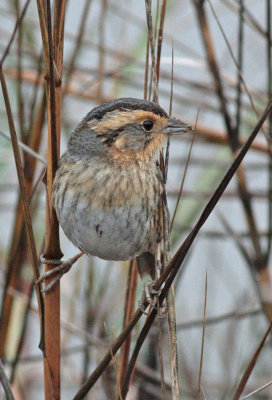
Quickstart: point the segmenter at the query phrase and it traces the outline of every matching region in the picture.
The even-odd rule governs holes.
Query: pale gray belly
[[[66,193],[64,203],[60,210],[56,210],[59,221],[67,237],[82,251],[87,254],[97,256],[103,259],[110,260],[128,260],[150,249],[154,241],[153,237],[154,233],[152,228],[154,221],[153,217],[155,204],[149,204],[148,209],[141,204],[128,208],[122,207],[111,209],[106,212],[102,212],[101,209],[82,201],[75,202],[69,196],[69,189]]]

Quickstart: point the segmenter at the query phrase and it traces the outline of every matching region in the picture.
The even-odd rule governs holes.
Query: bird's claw
[[[149,305],[153,308],[157,308],[159,311],[160,307],[158,303],[158,296],[161,292],[161,290],[156,290],[154,289],[155,281],[150,280],[144,284],[144,289],[143,293],[139,302],[139,306],[142,312],[146,315],[148,314],[145,310],[144,304],[147,301]]]
[[[56,276],[40,291],[43,293],[48,293],[61,278],[62,276],[70,270],[73,264],[73,259],[62,262],[64,261],[53,259],[46,259],[42,254],[40,258],[40,259],[42,263],[47,264],[56,265],[55,267],[43,273],[35,283],[36,284],[38,284],[42,282],[49,277],[56,274]]]

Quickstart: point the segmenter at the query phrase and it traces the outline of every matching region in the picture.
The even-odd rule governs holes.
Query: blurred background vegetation
[[[198,396],[206,273],[207,277],[207,317],[204,344],[200,399],[232,399],[239,382],[264,334],[271,316],[272,291],[269,272],[272,222],[271,201],[271,118],[260,132],[237,175],[227,189],[215,210],[199,234],[180,271],[175,283],[175,297],[181,398],[190,399]],[[167,0],[159,78],[159,104],[169,111],[171,93],[172,59],[173,53],[173,91],[172,114],[197,127],[191,154],[171,233],[173,255],[192,227],[243,142],[257,122],[271,96],[271,40],[270,1],[236,0]],[[151,61],[147,64],[147,29],[145,1],[89,0],[69,0],[66,6],[62,92],[61,153],[65,148],[73,129],[94,106],[108,100],[125,96],[143,98],[147,69],[150,82]],[[43,397],[43,369],[42,354],[39,349],[39,322],[22,208],[4,100],[0,95],[0,261],[2,304],[0,324],[0,356],[5,365],[16,399],[37,399]],[[108,262],[84,256],[61,281],[61,309],[62,399],[72,399],[78,388],[91,372],[122,328],[128,263]],[[3,65],[18,138],[27,148],[21,152],[30,204],[37,251],[39,255],[44,249],[46,196],[42,181],[47,150],[47,126],[44,69],[41,34],[36,2],[30,1]],[[128,399],[149,400],[171,397],[167,325],[162,321],[162,335],[160,339],[167,392],[162,396],[158,342],[158,322],[154,324],[140,354]],[[171,141],[167,187],[170,211],[173,217],[193,137],[188,135]],[[20,0],[4,1],[0,5],[0,52],[4,54],[16,23],[26,3]],[[270,382],[272,366],[271,338],[268,339],[249,378],[243,396]],[[115,369],[112,363],[91,391],[88,399],[115,399]],[[154,35],[156,40],[162,1],[152,1]],[[61,232],[61,247],[65,258],[75,255],[77,251]],[[272,399],[272,385],[249,397],[253,399]],[[132,334],[132,347],[143,323],[143,317]],[[141,295],[143,282],[138,282],[137,301]],[[152,90],[148,88],[147,97],[152,99]],[[29,155],[29,148],[39,155]]]

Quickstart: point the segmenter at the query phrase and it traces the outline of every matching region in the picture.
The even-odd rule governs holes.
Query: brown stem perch
[[[51,11],[50,1],[46,0],[46,4],[41,0],[37,0],[41,30],[42,34],[45,63],[48,124],[48,152],[46,182],[47,203],[46,232],[46,240],[44,256],[48,259],[60,259],[62,256],[59,243],[59,230],[58,223],[52,203],[51,196],[52,186],[55,173],[57,168],[60,148],[61,104],[61,84],[64,31],[65,0],[56,0],[54,10],[54,27],[52,30]],[[45,297],[45,347],[44,362],[45,396],[45,400],[56,400],[60,399],[60,287],[59,281]],[[46,271],[51,269],[53,265],[46,265]]]

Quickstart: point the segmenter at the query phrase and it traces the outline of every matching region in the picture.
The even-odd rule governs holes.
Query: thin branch
[[[146,46],[146,53],[145,68],[144,85],[144,94],[143,98],[146,100],[147,100],[148,90],[148,83],[149,75],[148,77],[149,69],[149,38],[147,35]]]
[[[23,38],[23,20],[22,23],[19,25],[17,39],[17,64],[18,78],[16,83],[17,89],[17,101],[18,117],[20,129],[20,134],[23,141],[27,141],[27,135],[26,137],[25,133],[24,120],[25,122],[24,113],[24,105],[22,89],[22,60]],[[17,20],[20,18],[20,4],[19,0],[15,0],[15,6],[16,10]]]
[[[163,38],[164,20],[165,20],[166,4],[167,0],[162,0],[160,18],[160,24],[158,34],[157,49],[156,66],[156,70],[157,80],[159,83],[160,71],[160,63],[162,46]]]
[[[156,73],[155,54],[155,48],[153,32],[152,23],[152,17],[151,4],[150,0],[145,0],[146,11],[146,15],[148,31],[149,44],[151,53],[152,68],[153,82],[154,80],[153,91],[153,100],[154,102],[158,102],[158,78]]]

